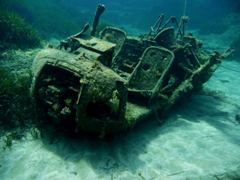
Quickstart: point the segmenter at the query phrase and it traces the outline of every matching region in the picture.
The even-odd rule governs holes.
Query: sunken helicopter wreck
[[[185,29],[188,19],[185,15],[178,21],[174,16],[165,21],[163,13],[158,19],[148,34],[137,37],[128,37],[124,31],[113,27],[107,27],[97,35],[96,32],[100,17],[105,8],[104,5],[98,5],[92,28],[87,23],[79,34],[72,35],[62,42],[57,48],[49,47],[43,50],[36,56],[32,67],[34,76],[32,84],[31,93],[37,105],[46,116],[46,119],[57,124],[70,124],[77,131],[93,133],[103,136],[107,134],[114,133],[132,127],[139,121],[156,114],[160,117],[164,114],[168,113],[170,108],[181,98],[200,88],[211,76],[221,62],[225,55],[216,52],[210,53],[205,51],[202,47],[202,43],[191,34],[186,34]]]

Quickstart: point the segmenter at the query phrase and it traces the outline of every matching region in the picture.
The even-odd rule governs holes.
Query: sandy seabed
[[[45,139],[34,139],[27,133],[25,137],[21,140],[13,142],[13,146],[6,150],[0,149],[0,180],[27,180],[31,179],[48,180],[58,180],[69,179],[73,180],[86,179],[92,180],[99,179],[187,179],[235,179],[240,178],[240,123],[235,120],[236,114],[240,114],[240,74],[239,70],[240,64],[235,61],[225,61],[216,72],[211,79],[204,85],[204,90],[195,94],[185,103],[183,107],[173,110],[164,124],[159,126],[156,120],[153,119],[141,124],[129,131],[115,137],[109,141],[105,141],[84,137],[77,139],[73,139],[62,136],[57,137],[51,142]]]

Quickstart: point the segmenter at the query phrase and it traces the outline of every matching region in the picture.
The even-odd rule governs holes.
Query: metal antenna
[[[186,14],[187,4],[187,0],[184,0],[184,5],[183,12],[183,16],[187,15]]]

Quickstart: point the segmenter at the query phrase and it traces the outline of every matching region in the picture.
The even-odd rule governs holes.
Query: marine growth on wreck
[[[105,9],[105,5],[98,5],[92,27],[88,24],[78,33],[69,37],[61,42],[59,46],[55,48],[51,47],[42,50],[36,57],[33,63],[33,69],[34,77],[32,85],[32,94],[40,110],[46,113],[46,118],[55,123],[63,125],[68,125],[77,132],[81,131],[98,134],[101,137],[110,133],[116,133],[122,130],[132,127],[139,121],[154,114],[161,118],[161,116],[169,112],[169,109],[181,98],[200,88],[211,76],[221,62],[224,56],[216,52],[208,53],[202,49],[202,43],[195,37],[191,34],[186,32],[187,16],[182,16],[179,21],[176,17],[165,18],[164,14],[160,15],[155,24],[150,28],[150,32],[138,37],[127,36],[127,33],[122,30],[110,26],[102,30],[100,34],[96,34],[96,30],[101,16]]]

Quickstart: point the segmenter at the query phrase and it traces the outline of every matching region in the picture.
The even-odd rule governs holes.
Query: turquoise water
[[[171,0],[167,1],[161,0],[102,0],[43,0],[39,1],[23,0],[0,0],[0,124],[0,180],[39,179],[48,180],[77,179],[87,179],[91,180],[100,179],[165,179],[240,179],[240,93],[239,89],[240,85],[240,1],[236,0]],[[186,27],[186,32],[195,35],[203,44],[203,49],[207,52],[217,51],[222,53],[229,48],[235,49],[232,54],[224,60],[208,82],[204,85],[202,90],[195,92],[178,106],[171,110],[163,123],[159,124],[157,116],[150,117],[149,121],[140,123],[131,129],[105,139],[101,139],[87,135],[67,135],[56,126],[46,125],[42,131],[41,123],[36,122],[38,111],[34,107],[29,91],[32,80],[32,63],[38,52],[49,46],[57,46],[61,40],[79,32],[87,22],[92,25],[96,7],[99,3],[104,4],[106,9],[101,17],[97,32],[109,25],[125,30],[128,36],[137,36],[149,33],[150,27],[154,25],[160,14],[164,13],[166,18],[173,16],[179,18],[183,15],[189,17],[189,21]]]

